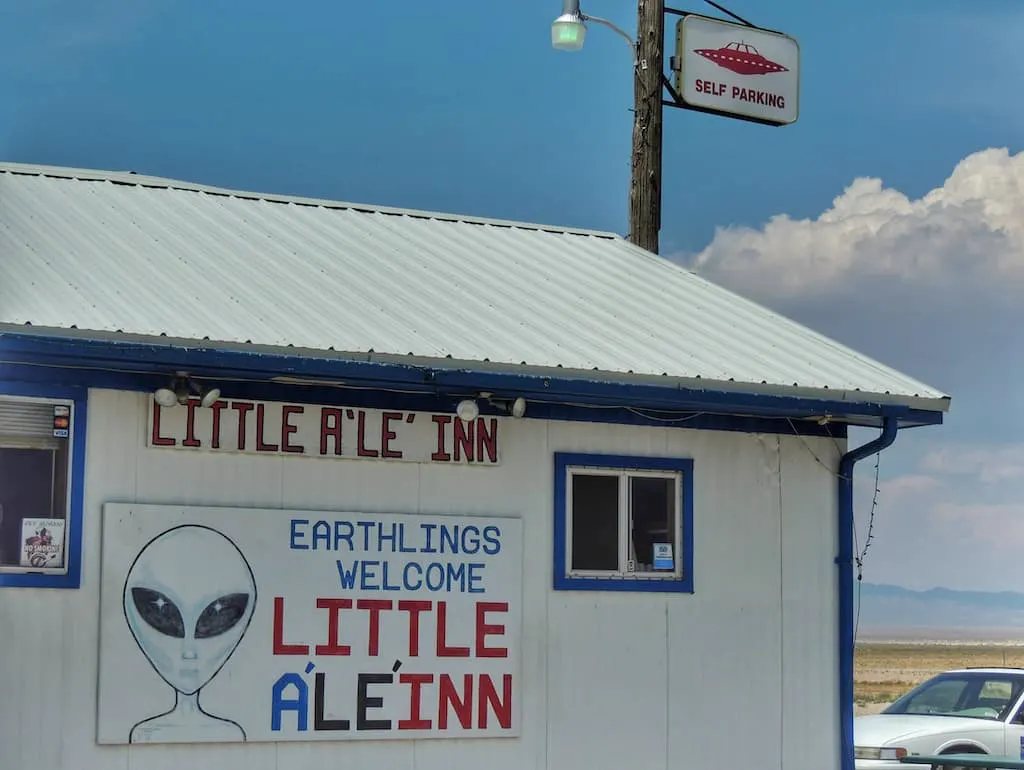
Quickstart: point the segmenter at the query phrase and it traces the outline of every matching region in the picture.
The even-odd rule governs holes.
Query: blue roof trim
[[[362,361],[348,359],[217,349],[206,343],[198,347],[0,332],[0,364],[31,364],[139,374],[159,374],[165,378],[179,368],[199,377],[261,381],[283,376],[344,383],[351,388],[399,389],[403,391],[457,399],[486,390],[500,396],[523,396],[531,402],[531,415],[540,402],[558,406],[614,407],[750,417],[796,419],[826,414],[870,426],[878,425],[884,416],[896,417],[903,426],[941,424],[943,413],[898,405],[753,394],[641,384],[630,384],[526,374],[489,372]],[[590,420],[603,421],[597,413]]]
[[[86,462],[87,409],[87,389],[83,387],[71,387],[48,384],[26,383],[6,381],[0,375],[0,395],[27,396],[68,400],[73,402],[73,408],[71,472],[69,486],[70,501],[65,545],[68,570],[63,574],[51,574],[26,572],[16,573],[0,573],[0,587],[49,588],[78,589],[81,584],[84,493]]]
[[[845,439],[848,433],[846,424],[836,422],[823,427],[814,422],[776,418],[763,418],[687,412],[662,412],[631,407],[599,407],[529,401],[527,418],[567,421],[659,427],[675,427],[704,430],[791,435]],[[347,407],[443,413],[454,413],[459,399],[450,395],[402,392],[384,387],[377,389],[342,389],[335,387],[302,386],[268,382],[225,382],[217,380],[227,398],[327,405],[342,405]],[[0,363],[0,381],[76,385],[87,387],[146,392],[167,384],[167,374],[142,374]],[[504,414],[487,403],[481,403],[481,414],[499,416]]]
[[[652,593],[694,593],[693,556],[693,486],[694,460],[687,457],[660,457],[555,452],[554,456],[555,472],[553,521],[553,586],[554,590],[615,591]],[[682,554],[682,577],[678,579],[643,579],[571,577],[567,573],[567,469],[572,466],[586,466],[616,469],[677,471],[681,474],[682,494]]]

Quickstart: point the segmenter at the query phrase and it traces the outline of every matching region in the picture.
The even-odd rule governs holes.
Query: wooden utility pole
[[[630,196],[630,220],[629,241],[654,253],[658,253],[661,209],[662,130],[663,107],[662,103],[664,44],[664,0],[638,0],[637,55],[634,83],[634,121],[632,145],[632,166]]]

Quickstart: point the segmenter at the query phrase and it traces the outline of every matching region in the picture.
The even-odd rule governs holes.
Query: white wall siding
[[[836,511],[835,478],[810,452],[834,468],[839,448],[831,441],[684,430],[522,420],[503,423],[501,466],[488,468],[183,452],[145,448],[145,395],[93,390],[90,400],[82,589],[76,591],[0,588],[0,770],[312,770],[316,768],[395,770],[673,770],[682,766],[721,767],[720,752],[753,751],[764,770],[819,770],[837,765],[835,574]],[[521,738],[503,739],[213,745],[101,746],[95,744],[99,626],[99,603],[100,505],[111,501],[521,516],[524,523],[522,670],[517,691],[522,700]],[[686,457],[694,459],[694,595],[552,591],[553,456],[555,450]],[[125,661],[126,677],[146,663]]]
[[[804,767],[808,757],[831,756],[835,758],[829,767],[839,767],[839,727],[837,621],[838,570],[834,562],[838,533],[838,460],[846,450],[846,441],[808,440],[792,437],[781,441],[783,637],[782,654],[783,690],[783,767]]]

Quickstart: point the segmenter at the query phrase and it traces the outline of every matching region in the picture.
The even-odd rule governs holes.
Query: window
[[[997,720],[1004,720],[1024,690],[1024,678],[1018,675],[977,672],[959,672],[942,674],[925,682],[899,699],[884,711],[888,714],[925,714],[937,716],[950,716]]]
[[[78,528],[81,499],[73,470],[81,461],[82,428],[84,396],[61,389],[60,396],[36,396],[39,387],[22,386],[15,394],[7,384],[0,384],[0,585],[76,587],[79,582],[77,549],[80,543]]]
[[[691,537],[692,459],[626,457],[556,453],[555,458],[555,587],[559,589],[658,591],[692,592],[692,541]]]

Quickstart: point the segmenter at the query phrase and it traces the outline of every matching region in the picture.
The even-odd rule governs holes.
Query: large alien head
[[[140,551],[128,573],[123,594],[124,613],[131,632],[142,651],[161,677],[180,693],[191,695],[207,684],[226,662],[239,643],[251,619],[256,599],[256,586],[251,568],[237,546],[223,534],[205,526],[185,525],[168,530],[152,540]]]

